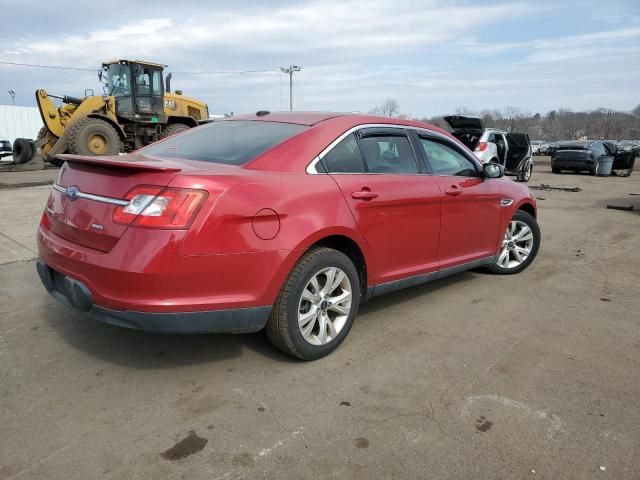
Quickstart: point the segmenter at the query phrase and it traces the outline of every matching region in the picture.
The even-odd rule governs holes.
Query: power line
[[[90,71],[94,72],[99,69],[93,68],[69,67],[63,66],[51,65],[35,64],[21,63],[4,61],[0,61],[0,64],[4,65],[19,66],[41,68],[56,69],[65,70],[86,71]]]
[[[175,72],[176,74],[181,75],[216,75],[239,74],[267,73],[276,73],[280,70],[272,69],[266,69],[264,70],[247,70],[225,71],[214,71],[208,72],[204,71],[184,72]]]
[[[191,71],[175,72],[176,74],[183,75],[218,75],[241,74],[266,73],[276,73],[280,71],[277,69],[262,69],[260,70],[240,70],[218,71]],[[24,67],[43,68],[64,70],[85,71],[90,71],[94,72],[100,70],[97,68],[73,67],[56,65],[36,64],[14,62],[4,61],[0,61],[0,65],[20,66]]]

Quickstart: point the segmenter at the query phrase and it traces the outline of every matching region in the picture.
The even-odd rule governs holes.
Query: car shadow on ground
[[[221,361],[241,357],[245,351],[249,350],[275,362],[296,363],[300,361],[279,351],[271,344],[264,331],[251,334],[174,335],[153,333],[113,326],[94,321],[84,314],[56,303],[42,307],[42,315],[51,331],[58,335],[66,344],[91,356],[107,362],[137,369],[166,369]],[[432,294],[452,284],[472,280],[478,273],[466,272],[425,284],[409,288],[374,298],[362,305],[356,321],[366,322],[369,314],[403,303],[412,301],[419,297]]]
[[[43,316],[51,329],[67,344],[89,355],[107,362],[137,369],[161,369],[208,363],[241,357],[247,349],[278,362],[294,362],[295,360],[282,353],[271,345],[264,332],[249,334],[174,335],[147,332],[108,325],[93,320],[81,312],[76,312],[62,305],[55,304],[43,311]]]

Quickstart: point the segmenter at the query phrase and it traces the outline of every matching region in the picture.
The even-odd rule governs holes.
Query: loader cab
[[[164,95],[163,74],[164,65],[137,61],[120,60],[103,64],[104,74],[106,74],[107,95],[115,97],[116,103],[116,112],[117,116],[133,122],[166,123],[166,117],[164,110]]]

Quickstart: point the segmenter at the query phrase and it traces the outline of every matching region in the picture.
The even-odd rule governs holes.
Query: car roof
[[[319,154],[333,141],[341,135],[350,130],[357,127],[369,126],[410,127],[427,130],[438,133],[449,138],[466,149],[462,143],[445,130],[426,123],[414,120],[349,113],[315,112],[276,112],[262,115],[251,114],[235,116],[230,119],[221,120],[221,122],[243,120],[269,122],[292,123],[310,126],[308,128],[248,162],[244,167],[253,169],[286,172],[299,172],[301,166],[288,155],[282,152],[296,152],[295,157],[303,160],[305,169],[308,162]]]
[[[580,147],[581,146],[586,147],[590,145],[595,142],[597,141],[595,140],[573,140],[571,141],[560,141],[556,142],[559,147],[564,146],[572,146],[576,147],[576,146]]]
[[[494,132],[506,134],[507,133],[505,130],[494,128],[485,128],[485,131],[488,132]]]
[[[329,119],[341,116],[350,115],[346,113],[330,112],[279,112],[259,111],[253,114],[243,114],[224,119],[225,121],[244,120],[264,121],[295,124],[311,126]]]

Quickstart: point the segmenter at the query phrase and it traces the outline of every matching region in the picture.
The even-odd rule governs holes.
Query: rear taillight
[[[119,206],[114,210],[113,219],[115,223],[143,227],[169,229],[185,229],[189,227],[207,197],[207,192],[202,190],[157,187],[153,186],[138,186],[131,190],[124,198],[130,202],[125,206]]]
[[[479,142],[478,141],[477,147],[476,145],[475,151],[481,152],[486,150],[488,145],[488,143],[483,141]]]

